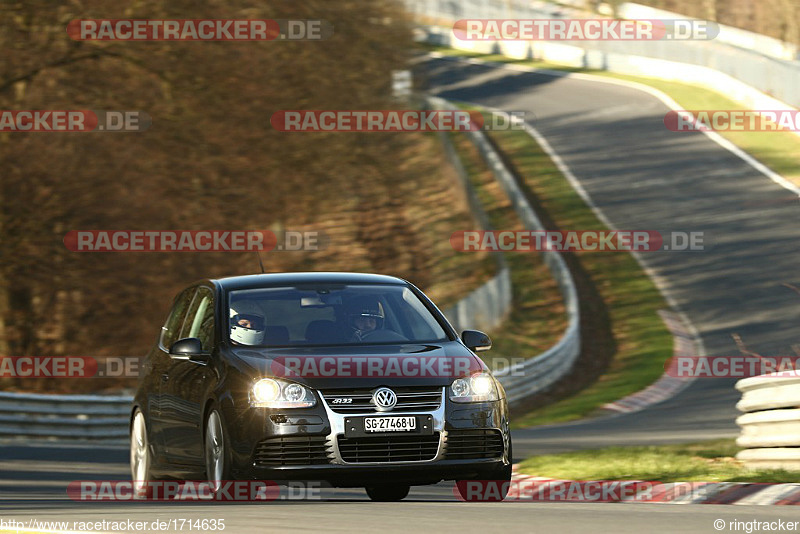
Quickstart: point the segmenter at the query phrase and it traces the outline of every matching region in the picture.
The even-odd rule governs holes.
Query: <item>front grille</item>
[[[416,386],[414,387],[394,387],[390,388],[397,394],[397,403],[391,412],[431,411],[436,410],[442,402],[442,387]],[[331,409],[338,413],[355,413],[376,412],[375,406],[372,400],[373,393],[376,388],[360,388],[356,389],[341,389],[321,391],[322,395]],[[347,399],[352,401],[345,404],[340,402]]]
[[[491,429],[460,429],[448,431],[445,443],[445,459],[484,459],[501,457],[504,451],[503,436],[499,430]]]
[[[326,436],[279,436],[266,439],[257,444],[255,454],[255,463],[260,466],[290,466],[321,464],[329,464]]]
[[[339,451],[343,460],[350,463],[377,462],[395,462],[426,461],[434,459],[438,451],[439,439],[439,433],[434,433],[433,435],[417,436],[392,436],[347,438],[339,435],[338,441]]]

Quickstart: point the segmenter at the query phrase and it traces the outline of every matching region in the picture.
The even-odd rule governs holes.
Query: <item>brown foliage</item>
[[[195,279],[258,272],[258,261],[253,253],[73,253],[61,241],[68,230],[239,230],[277,228],[323,231],[333,238],[330,249],[317,252],[265,254],[266,270],[374,270],[399,275],[426,285],[434,258],[420,246],[418,221],[411,221],[403,207],[418,200],[415,192],[422,179],[435,180],[440,168],[403,166],[401,156],[426,139],[414,134],[281,133],[270,128],[270,115],[281,109],[384,109],[398,106],[389,100],[391,71],[404,64],[411,36],[395,3],[377,0],[307,0],[303,2],[198,1],[65,1],[57,3],[34,0],[0,5],[0,109],[62,109],[145,110],[154,120],[145,133],[56,133],[0,134],[0,154],[4,170],[0,190],[0,354],[141,355],[151,345],[174,293]],[[334,23],[334,37],[324,42],[74,42],[65,33],[66,23],[75,18],[220,19],[246,18],[321,18]],[[465,208],[440,205],[441,210]]]

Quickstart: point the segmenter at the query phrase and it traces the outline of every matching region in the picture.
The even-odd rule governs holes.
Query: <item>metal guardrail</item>
[[[512,288],[510,271],[508,267],[503,267],[497,275],[481,286],[473,291],[453,306],[443,311],[444,314],[455,329],[459,332],[467,328],[476,328],[482,330],[491,330],[499,326],[510,311],[512,300]]]
[[[511,309],[513,296],[510,270],[502,253],[494,251],[493,255],[497,261],[498,271],[497,275],[452,306],[442,311],[454,328],[459,332],[467,328],[473,328],[490,331],[500,326]],[[470,182],[469,177],[453,145],[445,132],[438,132],[446,156],[453,168],[466,195],[470,210],[482,229],[492,230],[489,220]],[[430,107],[433,101],[429,99],[424,103]]]
[[[698,85],[727,95],[752,109],[784,109],[788,106],[800,107],[800,62],[778,59],[769,55],[722,42],[666,40],[642,41],[580,41],[558,42],[536,41],[460,41],[453,36],[452,23],[463,18],[487,19],[510,18],[524,19],[535,18],[556,18],[551,9],[532,6],[521,0],[465,0],[460,2],[440,0],[405,0],[406,9],[412,14],[427,33],[425,40],[433,44],[482,53],[498,53],[514,59],[536,59],[581,68],[605,70],[622,74],[646,76]],[[586,17],[586,13],[562,13],[558,16]],[[628,13],[637,13],[634,4],[625,4]]]
[[[746,51],[753,56],[757,54],[781,60],[792,61],[799,59],[797,45],[764,35],[730,26],[719,24],[719,33],[713,41],[714,46],[730,45]],[[631,2],[624,2],[617,7],[617,13],[620,18],[631,19],[687,19],[685,15]]]
[[[93,439],[116,439],[127,438],[130,409],[132,398],[127,396],[47,395],[0,392],[0,437],[23,437]]]
[[[756,469],[779,469],[800,470],[800,399],[800,376],[794,372],[775,373],[743,379],[736,383],[736,388],[743,393],[742,399],[737,403],[737,408],[745,413],[737,418],[736,422],[741,428],[741,433],[737,440],[737,445],[746,448],[737,454],[737,459],[742,460],[746,466]]]

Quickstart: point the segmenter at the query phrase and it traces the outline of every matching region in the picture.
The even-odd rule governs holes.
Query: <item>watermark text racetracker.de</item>
[[[231,501],[258,502],[282,500],[318,500],[322,498],[322,489],[330,487],[321,481],[285,481],[279,482],[267,480],[220,480],[215,490],[208,481],[148,480],[77,480],[69,483],[66,490],[69,498],[75,501],[130,501],[146,499],[152,501]]]
[[[677,356],[672,358],[665,363],[665,372],[670,376],[681,378],[745,378],[764,375],[777,377],[800,376],[800,356],[771,356],[749,355],[736,355],[732,356]]]
[[[481,501],[514,503],[525,502],[537,503],[548,502],[621,503],[675,503],[704,502],[719,496],[719,484],[704,482],[671,482],[628,480],[557,480],[548,478],[524,476],[513,480],[470,480],[458,481],[453,488],[453,493],[458,500],[470,502]],[[765,488],[772,485],[768,483],[755,483],[750,486]],[[721,531],[724,527],[715,522],[715,528]],[[791,528],[792,522],[787,525]]]
[[[588,481],[566,480],[562,481],[550,480],[523,479],[510,481],[496,480],[459,480],[453,488],[454,495],[461,501],[497,501],[504,500],[508,502],[518,501],[541,502],[594,502],[598,503],[621,502],[653,502],[655,498],[654,490],[659,486],[659,482],[647,481],[622,481],[606,480]],[[507,492],[505,499],[500,497]]]
[[[451,235],[450,242],[454,250],[462,252],[494,251],[518,251],[522,252],[543,251],[573,252],[580,251],[630,251],[634,252],[673,251],[698,251],[705,250],[705,234],[701,232],[681,232],[675,231],[663,234],[657,231],[624,231],[620,230],[606,231],[583,230],[579,231],[529,231],[463,231],[455,232]]]
[[[298,41],[317,41],[329,39],[334,33],[333,25],[326,20],[316,19],[178,19],[165,20],[144,19],[74,19],[67,26],[67,33],[73,40],[84,41],[279,41],[283,40]]]
[[[692,40],[713,40],[719,33],[719,26],[715,22],[694,19],[463,19],[454,22],[453,33],[457,39],[465,41],[614,41]]]
[[[288,378],[348,377],[353,378],[466,377],[482,370],[475,359],[459,357],[454,358],[414,356],[392,357],[340,356],[312,356],[278,357],[271,361],[270,370],[273,376]],[[0,378],[139,378],[142,358],[136,357],[40,356],[0,356]],[[506,372],[511,376],[524,376],[526,359],[522,357],[509,358],[499,357],[493,359],[493,371]]]
[[[800,111],[794,110],[673,110],[666,113],[663,120],[664,124],[672,132],[744,131],[772,132],[785,131],[800,132]]]
[[[148,114],[142,111],[76,110],[0,110],[0,132],[143,132],[151,126],[152,120]]]
[[[130,252],[143,251],[148,252],[203,251],[310,251],[321,250],[326,245],[325,236],[317,231],[298,231],[288,230],[277,232],[266,230],[228,231],[198,231],[90,230],[82,231],[74,230],[67,233],[64,238],[65,247],[74,252]]]
[[[485,112],[461,110],[280,110],[273,114],[270,121],[273,128],[282,132],[420,132],[443,131],[462,132],[483,130],[490,131],[523,130],[526,115],[525,111],[497,111]]]
[[[138,377],[140,370],[140,357],[108,357],[98,358],[87,356],[41,356],[0,356],[0,378],[101,378]]]
[[[439,378],[468,377],[483,370],[474,358],[464,357],[434,357],[415,355],[393,357],[353,356],[338,356],[278,356],[269,364],[272,376],[287,378],[299,377],[310,378],[335,377],[360,378],[386,378],[435,377]],[[524,368],[525,358],[499,358],[493,360],[493,368],[495,372],[507,372],[512,376],[524,376]]]

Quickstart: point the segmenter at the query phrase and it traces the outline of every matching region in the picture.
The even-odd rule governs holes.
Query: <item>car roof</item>
[[[226,291],[249,288],[276,286],[288,286],[311,283],[334,284],[382,284],[405,285],[409,282],[393,276],[374,274],[346,272],[294,272],[290,273],[274,273],[229,277],[213,280]]]

